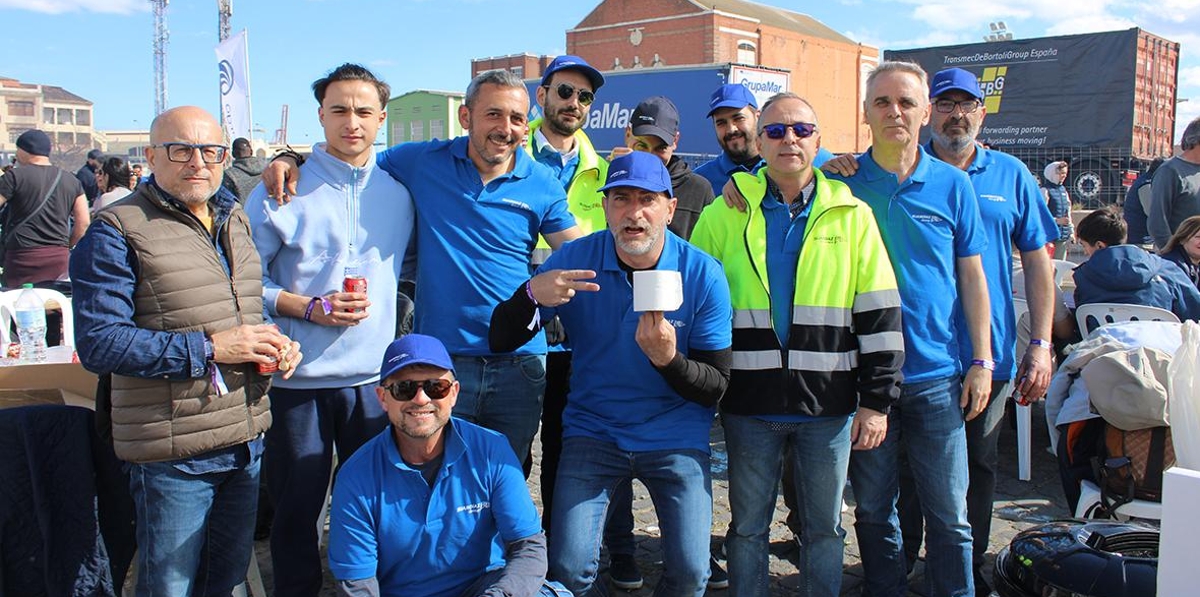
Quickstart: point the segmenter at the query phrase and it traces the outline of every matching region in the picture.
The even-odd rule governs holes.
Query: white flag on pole
[[[230,141],[238,137],[252,139],[252,115],[251,111],[247,40],[247,32],[243,30],[215,47],[219,69],[221,112],[221,119],[225,133]]]

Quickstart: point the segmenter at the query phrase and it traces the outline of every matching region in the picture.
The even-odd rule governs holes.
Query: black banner
[[[1115,148],[1129,148],[1132,141],[1134,110],[1135,76],[1138,29],[1122,31],[904,50],[884,51],[885,60],[903,60],[919,63],[931,77],[941,69],[957,67],[975,74],[985,95],[987,114],[979,139],[992,146],[1003,148],[1044,148],[1081,146]]]

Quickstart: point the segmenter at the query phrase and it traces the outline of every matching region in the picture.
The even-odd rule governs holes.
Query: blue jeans
[[[491,355],[487,356],[452,356],[456,377],[460,384],[460,392],[453,412],[455,416],[499,432],[505,436],[520,462],[528,452],[539,424],[546,381],[545,355]]]
[[[317,595],[322,585],[322,565],[319,548],[318,518],[324,504],[332,470],[335,445],[339,462],[344,463],[363,444],[387,427],[388,421],[375,391],[376,382],[354,387],[304,390],[273,388],[270,393],[273,424],[265,435],[264,470],[269,492],[275,507],[270,543],[273,570],[289,570],[287,574],[275,575],[273,596],[280,597]]]
[[[610,500],[616,487],[637,477],[646,486],[654,504],[662,534],[663,573],[654,592],[655,597],[700,597],[705,593],[709,570],[709,543],[711,528],[712,497],[709,455],[704,452],[684,449],[625,453],[612,443],[581,437],[571,437],[564,440],[552,517],[553,534],[549,539],[549,577],[562,583],[577,597],[592,597],[605,594],[604,584],[596,582],[603,529]]]
[[[942,379],[901,385],[901,398],[889,415],[887,435],[882,445],[873,450],[852,452],[849,474],[857,504],[855,526],[864,568],[866,594],[872,597],[902,597],[907,594],[906,570],[896,506],[899,490],[898,469],[901,449],[907,453],[926,524],[926,594],[933,597],[974,595],[971,567],[971,534],[966,513],[966,496],[968,481],[966,444],[962,409],[958,406],[962,382],[956,376]]]
[[[850,455],[851,416],[829,417],[801,423],[774,423],[753,417],[721,413],[729,460],[729,494],[732,519],[725,545],[728,558],[731,594],[740,597],[765,597],[770,594],[769,571],[769,532],[775,508],[785,451],[791,448],[793,459],[797,513],[800,518],[803,548],[800,552],[800,595],[838,597],[841,586],[845,531],[841,527],[841,506]]]
[[[182,596],[228,596],[235,587],[244,582],[251,555],[259,486],[260,458],[252,457],[244,465],[232,469],[191,475],[179,470],[170,461],[127,465],[137,518],[138,568],[137,597]]]

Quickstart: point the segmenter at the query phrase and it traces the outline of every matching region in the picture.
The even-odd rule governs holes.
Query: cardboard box
[[[0,408],[42,403],[78,405],[93,408],[98,377],[87,371],[79,363],[58,363],[56,364],[31,364],[7,366],[0,366]]]

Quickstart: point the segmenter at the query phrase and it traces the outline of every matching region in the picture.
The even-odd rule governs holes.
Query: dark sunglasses
[[[561,83],[556,86],[556,91],[559,97],[564,100],[569,100],[578,91],[578,100],[581,105],[588,106],[592,104],[595,97],[593,92],[583,89],[576,89],[573,85],[566,83]],[[552,87],[548,85],[542,85],[548,91]]]
[[[788,124],[776,123],[764,125],[762,130],[768,138],[776,140],[784,138],[789,127],[797,138],[806,138],[812,136],[816,130],[817,125],[811,123],[797,122],[799,123]]]
[[[403,402],[413,400],[419,387],[432,400],[440,400],[447,397],[453,385],[454,381],[443,379],[430,379],[422,381],[415,381],[409,380],[383,386],[395,400]]]

